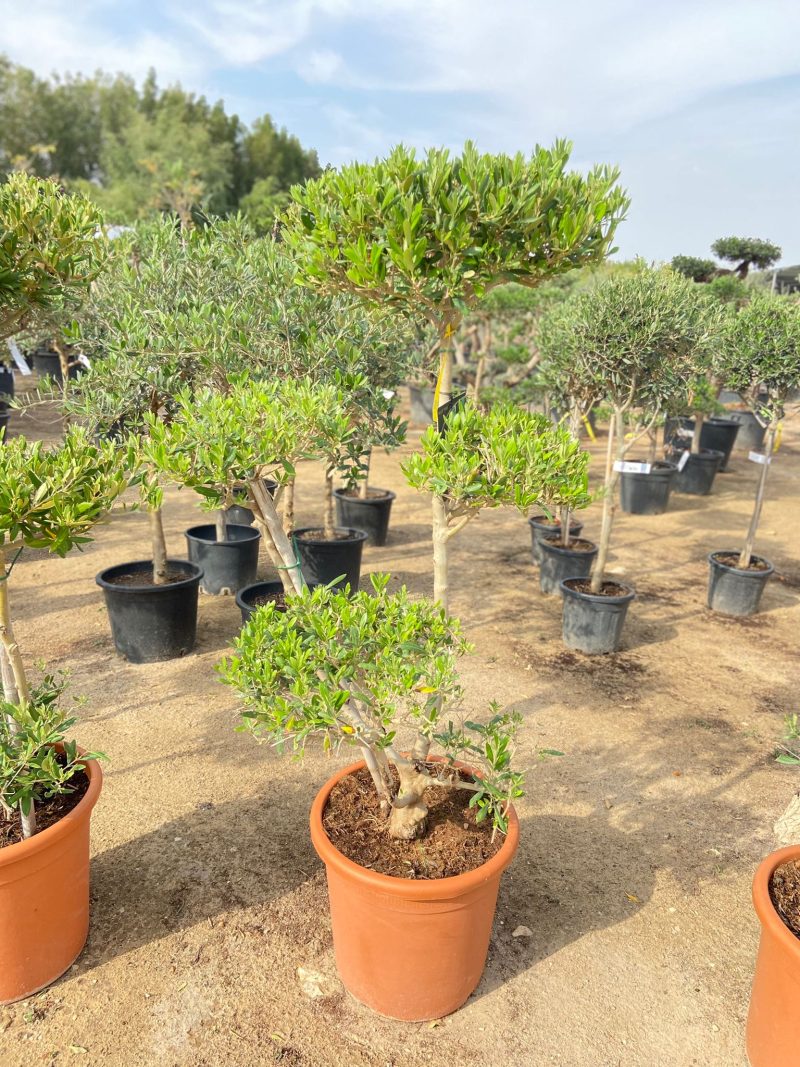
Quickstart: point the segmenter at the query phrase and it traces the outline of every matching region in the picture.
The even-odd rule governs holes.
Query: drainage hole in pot
[[[502,846],[504,838],[499,832],[493,841],[490,819],[478,824],[475,820],[476,809],[469,809],[470,791],[434,786],[426,788],[423,799],[429,810],[426,833],[416,840],[406,841],[390,838],[388,830],[388,817],[381,813],[379,799],[369,771],[364,768],[340,780],[332,790],[323,815],[323,826],[333,845],[349,859],[361,866],[385,875],[404,878],[433,879],[455,876],[477,868],[489,860]],[[431,774],[441,773],[441,765],[431,764],[428,769]]]

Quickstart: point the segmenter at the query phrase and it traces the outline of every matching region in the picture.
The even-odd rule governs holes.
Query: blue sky
[[[33,4],[0,0],[0,50],[42,74],[58,71],[124,70],[141,79],[152,64],[164,84],[173,81],[225,103],[247,121],[266,111],[330,163],[375,157],[400,140],[421,147],[444,144],[456,149],[469,137],[485,150],[524,151],[562,135],[575,142],[573,163],[579,170],[597,161],[618,164],[633,200],[628,220],[618,230],[619,254],[665,260],[678,252],[707,256],[713,239],[731,234],[764,237],[783,246],[785,263],[800,263],[800,43],[799,0],[382,0],[168,0],[162,4],[121,0],[38,0]]]

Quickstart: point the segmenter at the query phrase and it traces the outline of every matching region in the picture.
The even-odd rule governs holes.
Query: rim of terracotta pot
[[[55,823],[27,839],[0,849],[0,867],[25,859],[45,849],[70,833],[74,827],[75,823],[81,821],[95,805],[101,790],[103,774],[99,763],[93,759],[84,759],[83,765],[89,777],[89,786],[84,795],[75,807]],[[83,750],[78,749],[78,755],[83,756]]]
[[[782,921],[770,897],[769,886],[774,871],[787,861],[800,859],[800,844],[785,847],[768,855],[759,865],[753,878],[752,897],[755,910],[761,925],[782,943],[782,947],[793,957],[796,966],[800,969],[800,940]]]
[[[366,766],[364,761],[360,760],[339,770],[325,782],[317,794],[310,812],[310,826],[312,842],[320,858],[326,866],[332,867],[364,887],[383,893],[389,892],[409,900],[441,900],[464,894],[503,872],[511,862],[519,844],[519,820],[514,807],[510,806],[508,814],[508,832],[499,851],[481,866],[462,874],[438,879],[412,879],[395,877],[368,870],[344,856],[332,843],[323,826],[323,812],[331,791],[338,782]]]

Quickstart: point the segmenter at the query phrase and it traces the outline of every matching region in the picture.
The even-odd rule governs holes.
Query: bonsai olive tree
[[[722,339],[722,361],[727,383],[747,400],[766,431],[762,462],[751,521],[738,563],[739,568],[749,567],[765,494],[768,473],[774,450],[779,422],[785,417],[789,394],[800,387],[800,303],[791,297],[755,294],[749,303],[726,317]]]
[[[454,705],[460,696],[455,660],[468,649],[457,622],[427,600],[411,601],[405,588],[387,593],[388,575],[371,575],[373,592],[361,591],[352,596],[324,586],[288,598],[285,612],[269,603],[255,612],[235,643],[235,652],[219,667],[224,681],[235,688],[244,701],[244,727],[259,737],[302,754],[310,737],[321,737],[325,751],[347,745],[355,747],[365,760],[387,818],[386,829],[391,837],[409,840],[425,834],[427,809],[422,796],[430,785],[469,791],[478,822],[490,818],[496,831],[506,831],[509,803],[522,795],[523,776],[512,768],[513,738],[521,716],[496,711],[486,723],[445,721],[442,714],[443,699]],[[401,731],[410,729],[417,739],[412,747],[425,753],[436,742],[444,753],[441,763],[420,762],[402,755]],[[465,779],[454,764],[462,759],[479,774]]]
[[[423,158],[402,145],[374,164],[353,163],[294,188],[284,223],[283,237],[297,250],[301,280],[325,293],[348,293],[432,325],[443,351],[436,399],[443,404],[452,393],[452,339],[464,315],[493,287],[512,281],[529,287],[583,264],[600,262],[609,251],[617,224],[623,216],[629,200],[617,185],[618,171],[604,166],[593,168],[586,178],[566,170],[572,145],[560,140],[550,150],[538,146],[530,157],[480,154],[471,142],[458,157],[443,149],[430,149]]]
[[[588,505],[588,456],[567,429],[553,426],[546,417],[529,413],[512,404],[495,405],[486,413],[470,404],[448,416],[442,432],[432,425],[423,434],[419,450],[401,465],[410,486],[433,495],[434,600],[448,611],[448,543],[482,508],[512,505],[525,513],[531,506],[580,508]]]
[[[65,742],[61,759],[52,746],[63,741],[64,733],[75,723],[57,703],[64,686],[54,676],[47,676],[37,685],[30,684],[12,625],[8,581],[21,552],[26,548],[46,549],[59,556],[91,540],[90,530],[104,515],[127,483],[112,446],[96,447],[81,430],[70,429],[61,445],[50,450],[19,437],[0,447],[0,640],[4,653],[2,660],[3,705],[0,717],[0,798],[7,815],[13,808],[20,812],[23,836],[28,837],[36,831],[35,802],[71,789],[70,783],[81,763],[74,742]]]
[[[687,384],[694,371],[698,356],[710,344],[714,334],[709,324],[709,306],[692,282],[670,270],[641,269],[627,276],[615,276],[570,298],[548,326],[548,346],[560,348],[562,359],[569,361],[590,395],[597,395],[611,408],[604,478],[603,518],[598,553],[591,581],[591,593],[602,593],[615,509],[615,497],[621,466],[630,451],[677,396],[686,397]]]
[[[205,507],[221,512],[234,498],[235,487],[246,484],[255,521],[287,592],[302,590],[304,584],[296,554],[263,479],[272,478],[281,488],[295,474],[295,463],[302,458],[319,458],[321,437],[328,432],[331,420],[344,419],[345,400],[335,387],[288,379],[273,383],[237,381],[224,393],[209,389],[177,393],[172,418],[168,423],[154,414],[147,418],[147,433],[141,437],[139,447],[148,466],[181,485],[192,488],[202,496]]]

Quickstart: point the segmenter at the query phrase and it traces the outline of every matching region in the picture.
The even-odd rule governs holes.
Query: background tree
[[[722,260],[736,264],[735,271],[742,280],[746,277],[751,266],[761,270],[767,269],[781,258],[782,248],[766,240],[751,238],[728,237],[719,239],[712,244],[711,248],[713,253]]]
[[[670,264],[673,270],[694,281],[701,283],[710,282],[717,272],[718,267],[714,260],[682,255],[673,256]]]
[[[800,303],[795,298],[756,293],[748,304],[727,316],[722,336],[722,362],[727,383],[747,400],[756,416],[766,427],[765,444],[753,511],[746,539],[739,558],[738,566],[745,569],[749,566],[764,499],[769,468],[773,456],[779,422],[785,417],[789,395],[800,387]]]

